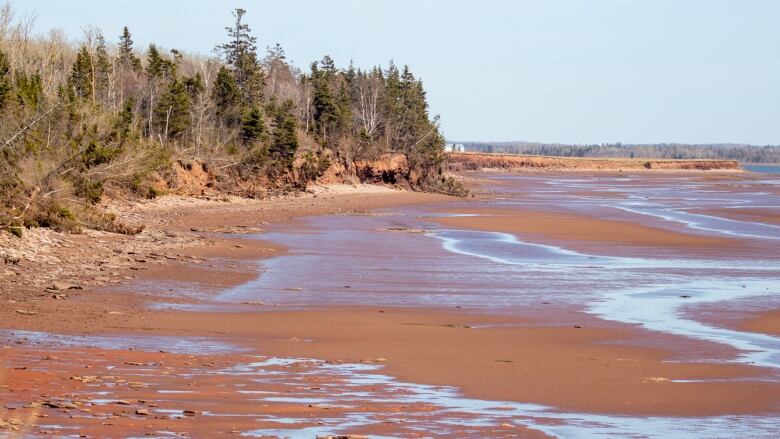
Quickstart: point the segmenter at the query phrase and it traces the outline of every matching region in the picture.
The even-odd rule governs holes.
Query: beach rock
[[[78,285],[74,284],[67,283],[61,282],[54,282],[52,286],[49,289],[57,291],[63,290],[78,289],[82,289],[82,287]]]
[[[38,315],[38,312],[34,311],[31,311],[18,309],[14,311],[17,313],[17,314],[31,316]]]
[[[136,415],[144,416],[148,416],[149,415],[149,411],[146,409],[138,409],[135,411]]]
[[[70,379],[68,380],[79,381],[85,383],[96,382],[101,380],[96,376],[72,376],[68,378]]]
[[[667,378],[663,377],[652,377],[641,380],[646,383],[660,383],[667,382],[671,381]]]
[[[49,408],[62,409],[74,409],[78,407],[75,404],[67,402],[44,401],[41,405],[41,406]]]

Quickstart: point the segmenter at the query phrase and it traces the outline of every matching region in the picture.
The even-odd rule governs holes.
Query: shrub
[[[75,185],[75,194],[80,197],[89,200],[91,203],[96,204],[100,201],[103,193],[103,182],[99,181],[91,181],[85,178],[78,181]]]

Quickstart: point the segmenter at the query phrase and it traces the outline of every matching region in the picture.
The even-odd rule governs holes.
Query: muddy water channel
[[[715,207],[721,210],[762,209],[780,217],[779,179],[753,175],[722,182],[687,176],[598,177],[496,176],[487,186],[500,195],[485,201],[389,211],[369,216],[336,216],[305,219],[302,223],[276,228],[262,238],[288,246],[290,254],[263,262],[263,274],[258,279],[223,292],[218,299],[228,302],[259,300],[288,305],[383,305],[460,307],[492,313],[534,314],[561,307],[580,309],[606,320],[641,325],[649,330],[727,345],[741,352],[731,360],[780,369],[780,337],[739,331],[717,325],[719,319],[729,322],[742,313],[777,309],[780,305],[780,225],[757,221],[737,220],[702,212]],[[627,242],[609,243],[548,238],[538,234],[460,229],[437,224],[437,217],[509,216],[527,209],[550,212],[622,221],[686,235],[731,239],[716,248],[695,245],[655,246]],[[549,228],[559,227],[552,218]],[[301,294],[288,294],[293,288]]]

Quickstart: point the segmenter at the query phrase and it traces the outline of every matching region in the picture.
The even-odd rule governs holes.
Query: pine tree
[[[241,129],[241,136],[242,140],[245,145],[250,145],[260,139],[265,130],[263,119],[263,115],[259,107],[255,106],[245,112],[242,118]]]
[[[0,113],[4,109],[10,98],[12,87],[12,82],[10,64],[8,61],[7,56],[0,50]]]
[[[240,119],[241,95],[234,78],[228,69],[223,66],[218,72],[213,87],[211,98],[215,105],[217,118],[227,127],[233,127],[237,126]]]
[[[124,26],[122,35],[120,36],[120,40],[117,51],[117,58],[120,64],[135,71],[140,71],[142,67],[140,59],[135,54],[133,46],[132,36],[128,28]]]
[[[71,69],[71,74],[68,81],[69,87],[73,90],[76,97],[82,99],[91,98],[93,90],[93,60],[86,46],[82,46],[79,50],[75,61]]]

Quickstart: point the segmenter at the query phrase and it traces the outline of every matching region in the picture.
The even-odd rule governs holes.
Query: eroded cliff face
[[[711,170],[732,171],[741,170],[738,160],[685,160],[651,159],[607,158],[579,158],[501,154],[454,152],[448,154],[448,168],[455,171],[464,170],[495,169],[517,170],[602,171],[651,171],[655,170],[678,171],[707,171]]]
[[[410,183],[411,173],[407,157],[402,154],[389,154],[370,161],[363,160],[355,162],[355,171],[356,175],[361,182],[368,183],[385,184],[396,185],[401,184],[406,185]]]
[[[418,183],[419,175],[410,168],[407,156],[400,154],[385,154],[373,160],[358,160],[347,165],[335,161],[316,181],[321,184],[354,184],[359,183],[382,184],[403,187],[410,187]]]
[[[217,196],[225,193],[253,198],[262,198],[282,188],[290,190],[304,190],[299,168],[295,167],[288,173],[279,175],[277,179],[272,179],[267,175],[261,173],[239,176],[229,172],[220,172],[208,164],[200,161],[175,161],[168,170],[162,173],[154,173],[145,180],[138,191],[142,196],[148,193],[150,197],[167,194],[174,194],[188,196]],[[414,188],[419,182],[419,174],[411,169],[407,157],[403,154],[385,154],[373,160],[361,160],[345,163],[333,160],[320,176],[315,180],[317,184],[357,184],[361,183],[380,184],[402,188]],[[291,181],[299,184],[291,186]]]

